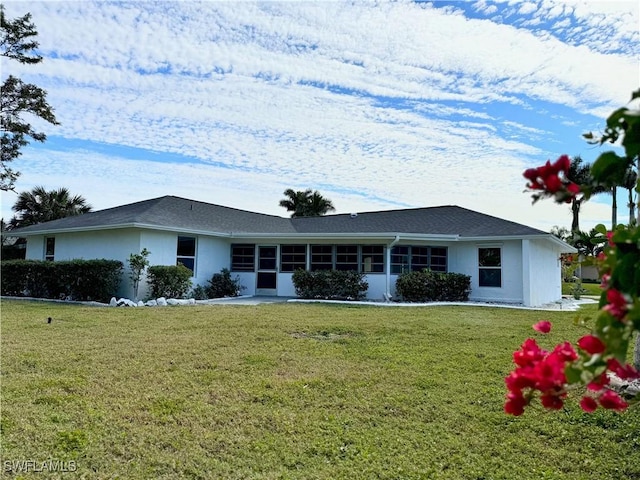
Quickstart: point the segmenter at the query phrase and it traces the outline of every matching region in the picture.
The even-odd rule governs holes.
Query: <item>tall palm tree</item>
[[[583,162],[581,156],[577,156],[572,159],[567,175],[568,179],[569,180],[579,185],[583,185],[591,183],[591,178],[590,165]],[[582,203],[586,199],[583,197],[578,198],[574,196],[571,202],[572,220],[571,231],[574,235],[580,232],[579,223],[579,215]]]
[[[335,211],[332,201],[322,196],[318,191],[314,191],[309,200],[308,207],[307,216],[322,216],[326,214],[331,211]]]
[[[634,200],[634,191],[636,187],[638,180],[638,175],[634,169],[634,165],[632,164],[624,175],[622,185],[624,188],[628,190],[628,201],[627,205],[629,209],[629,225],[634,225],[636,222],[635,214],[635,210],[636,204]]]
[[[288,189],[283,192],[286,198],[280,201],[279,205],[285,208],[292,213],[291,217],[305,217],[320,216],[324,215],[330,211],[336,211],[331,201],[323,196],[317,191],[312,191],[310,188],[303,191],[295,191],[292,189]]]
[[[10,224],[11,229],[18,228],[49,221],[90,212],[93,209],[81,195],[72,196],[67,188],[60,188],[56,190],[46,191],[44,187],[38,186],[29,191],[21,192],[12,208],[17,214],[11,219]]]

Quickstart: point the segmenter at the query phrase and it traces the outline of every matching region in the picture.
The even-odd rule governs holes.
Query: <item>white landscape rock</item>
[[[157,306],[168,306],[166,305],[178,306],[195,305],[196,301],[192,298],[188,299],[178,299],[161,297],[157,299],[152,299],[145,302],[141,301],[135,302],[126,298],[121,298],[117,299],[113,296],[109,302],[109,306],[114,307],[120,307],[124,306],[129,307],[142,307],[146,306],[150,307]]]

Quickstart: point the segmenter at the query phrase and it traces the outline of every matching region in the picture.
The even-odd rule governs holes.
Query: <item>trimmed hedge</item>
[[[354,271],[322,270],[312,272],[300,269],[293,272],[292,279],[297,297],[308,299],[325,299],[358,300],[365,298],[368,288],[368,284],[364,278],[365,274]]]
[[[148,267],[147,274],[147,280],[151,288],[151,298],[157,298],[161,297],[170,298],[184,298],[192,286],[191,278],[193,274],[191,270],[181,264],[173,266],[157,265]]]
[[[404,273],[399,276],[396,282],[396,292],[404,301],[413,302],[450,301],[467,301],[471,290],[470,283],[470,276],[457,273],[447,273],[430,271],[426,269],[422,271],[416,271]]]
[[[71,299],[79,301],[93,301],[108,302],[110,298],[116,294],[121,278],[123,263],[115,260],[94,260],[49,261],[35,260],[14,260],[2,261],[1,265],[2,271],[1,294],[9,296],[24,296],[54,299]]]

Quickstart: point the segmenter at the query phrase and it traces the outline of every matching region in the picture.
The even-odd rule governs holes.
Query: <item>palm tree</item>
[[[283,192],[286,198],[280,201],[279,205],[285,208],[292,213],[291,217],[307,217],[320,216],[324,215],[330,211],[336,211],[331,201],[323,196],[317,191],[312,191],[310,188],[303,191],[295,191],[292,189],[288,189]]]
[[[579,185],[589,184],[591,181],[590,165],[583,163],[581,156],[577,156],[572,159],[567,175],[568,179],[569,180]],[[575,235],[580,231],[579,224],[579,215],[582,202],[586,199],[582,197],[573,196],[571,203],[572,219],[571,232]]]
[[[634,169],[633,162],[632,164],[624,175],[622,185],[624,188],[628,190],[628,201],[627,205],[629,209],[629,225],[633,225],[636,223],[635,212],[634,190],[635,190],[638,179],[638,175]]]
[[[64,188],[60,188],[56,190],[46,191],[44,187],[38,186],[29,191],[22,192],[18,195],[18,199],[11,209],[17,213],[10,221],[10,228],[14,229],[58,219],[90,212],[92,208],[82,196],[77,195],[72,197],[68,189]]]
[[[592,196],[600,193],[610,192],[612,188],[595,184],[591,171],[591,165],[584,163],[580,156],[577,156],[572,159],[567,175],[567,179],[579,185],[587,186],[589,191],[588,195],[580,197],[573,197],[571,202],[572,220],[571,232],[576,235],[580,232],[579,223],[579,215],[582,203]]]

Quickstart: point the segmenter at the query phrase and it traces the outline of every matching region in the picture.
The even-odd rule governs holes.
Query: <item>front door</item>
[[[258,246],[258,267],[257,276],[256,295],[268,295],[273,296],[277,295],[277,246]]]

